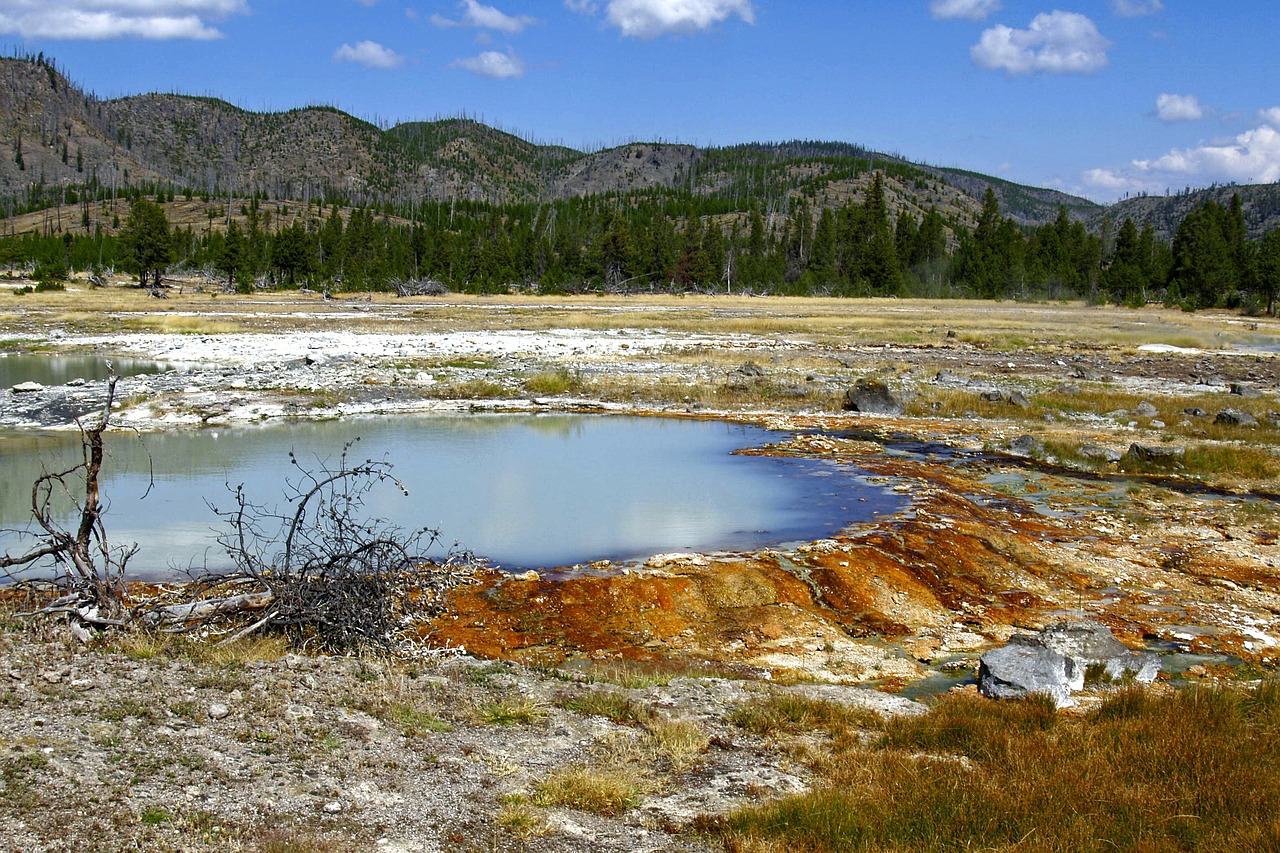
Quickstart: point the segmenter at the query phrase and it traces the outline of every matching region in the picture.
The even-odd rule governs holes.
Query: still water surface
[[[367,496],[366,511],[405,528],[438,528],[446,546],[454,541],[506,568],[553,567],[604,559],[631,560],[669,551],[739,550],[823,537],[852,523],[899,510],[903,498],[865,481],[860,471],[826,461],[733,455],[734,450],[762,445],[780,436],[761,429],[715,421],[580,415],[475,415],[467,416],[377,418],[145,435],[110,433],[103,491],[111,500],[105,523],[114,543],[138,542],[141,550],[131,565],[141,576],[162,576],[192,565],[218,570],[228,563],[214,541],[220,526],[207,501],[224,509],[232,506],[228,485],[244,484],[251,500],[283,507],[282,480],[298,474],[288,461],[291,449],[305,468],[335,467],[344,444],[358,438],[351,459],[387,459],[411,494],[379,485]],[[0,435],[0,527],[22,526],[29,520],[30,484],[40,473],[80,454],[74,436]],[[14,549],[12,533],[0,545]]]
[[[162,372],[170,368],[166,365],[148,360],[117,356],[108,357],[83,355],[11,354],[0,353],[0,389],[7,389],[19,383],[34,382],[47,386],[62,385],[76,379],[91,381],[106,379],[113,370],[120,377]]]

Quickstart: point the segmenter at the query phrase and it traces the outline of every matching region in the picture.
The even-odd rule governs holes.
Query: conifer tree
[[[830,208],[824,207],[821,211],[815,231],[807,269],[814,283],[823,287],[829,287],[835,284],[838,276],[835,216]]]
[[[125,260],[129,267],[138,274],[140,286],[147,287],[149,278],[154,288],[161,284],[163,273],[173,259],[174,251],[167,218],[163,209],[140,194],[132,201],[129,214],[121,235]]]
[[[228,276],[228,290],[236,288],[236,279],[242,267],[244,260],[244,237],[237,221],[233,218],[228,225],[224,237],[221,251],[216,261],[216,268]]]
[[[1280,295],[1280,229],[1274,229],[1263,238],[1258,247],[1257,272],[1255,291],[1265,302],[1265,311],[1268,315],[1275,316],[1277,312],[1277,295]]]

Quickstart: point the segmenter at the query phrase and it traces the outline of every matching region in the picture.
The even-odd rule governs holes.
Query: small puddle
[[[350,455],[353,464],[386,458],[410,492],[407,498],[389,485],[378,485],[368,494],[363,515],[386,519],[403,529],[438,528],[444,547],[456,542],[505,569],[556,567],[606,560],[628,562],[667,552],[747,551],[822,538],[847,527],[902,510],[908,499],[867,481],[862,470],[829,460],[743,455],[733,451],[765,445],[781,436],[760,428],[715,421],[587,415],[474,415],[353,419],[142,435],[109,432],[103,489],[109,504],[104,520],[114,545],[136,542],[141,548],[131,565],[140,577],[164,578],[189,565],[216,572],[229,564],[215,537],[224,528],[207,504],[228,510],[233,504],[228,486],[243,484],[253,502],[283,507],[283,482],[300,474],[288,459],[291,450],[306,469],[336,468],[343,445],[359,438]],[[0,496],[0,528],[22,527],[30,521],[30,485],[40,473],[78,458],[80,449],[74,436],[26,433],[0,434],[0,460],[8,486]],[[0,534],[0,548],[16,553],[15,536]]]
[[[919,701],[941,696],[955,688],[978,683],[973,668],[964,668],[953,671],[932,669],[923,677],[903,687],[897,694],[903,698]]]

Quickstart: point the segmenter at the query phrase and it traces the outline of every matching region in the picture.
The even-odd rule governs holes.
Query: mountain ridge
[[[499,204],[538,203],[592,195],[685,192],[728,201],[741,211],[756,204],[770,212],[786,212],[797,199],[814,206],[843,204],[864,192],[873,171],[883,171],[889,208],[920,215],[931,207],[966,227],[975,223],[987,188],[994,192],[1004,214],[1027,227],[1052,222],[1061,207],[1099,234],[1130,215],[1140,227],[1150,223],[1167,241],[1184,215],[1204,198],[1240,192],[1251,236],[1280,226],[1280,186],[1212,188],[1167,198],[1137,197],[1108,206],[1057,190],[1023,185],[961,168],[927,165],[846,142],[796,140],[704,147],[668,142],[637,142],[591,151],[532,141],[467,117],[402,122],[385,128],[331,106],[315,105],[258,113],[213,96],[153,93],[101,99],[70,82],[50,59],[0,58],[0,135],[10,154],[0,158],[0,197],[8,196],[10,215],[24,198],[29,210],[60,187],[92,183],[114,189],[134,185],[163,185],[216,197],[261,195],[279,199],[340,198],[355,204],[387,203],[403,207],[425,202],[452,200]]]

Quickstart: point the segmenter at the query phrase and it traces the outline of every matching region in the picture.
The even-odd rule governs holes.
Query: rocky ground
[[[128,298],[89,311],[69,295],[0,312],[6,351],[66,350],[152,358],[173,369],[122,381],[115,422],[136,429],[184,429],[264,420],[428,411],[560,409],[739,419],[791,431],[792,438],[752,452],[811,456],[858,468],[909,499],[902,513],[806,544],[748,554],[661,554],[644,563],[485,576],[454,591],[443,614],[420,625],[409,660],[298,657],[213,663],[186,649],[76,648],[53,627],[12,631],[4,637],[4,795],[20,805],[3,828],[21,849],[79,849],[91,837],[114,849],[705,849],[719,842],[696,831],[735,806],[807,784],[797,747],[759,741],[732,721],[766,689],[800,691],[896,714],[920,709],[907,698],[967,683],[979,655],[1019,631],[1083,616],[1106,624],[1126,645],[1162,653],[1165,680],[1273,673],[1280,658],[1280,456],[1280,327],[1275,320],[1050,306],[763,300],[363,302],[300,297],[208,302]],[[63,427],[102,404],[102,382],[7,390],[0,399],[0,425],[21,431]],[[576,766],[617,771],[636,787],[614,816],[561,804],[545,785],[568,786],[560,771]],[[846,391],[860,381],[881,383],[902,407],[888,416],[843,412]],[[263,847],[267,830],[304,847]],[[421,648],[465,648],[470,655],[422,655]],[[666,676],[640,684],[629,667]],[[1131,445],[1172,455],[1136,458]],[[1253,419],[1224,423],[1225,409]]]
[[[803,762],[732,723],[733,714],[778,692],[810,697],[886,714],[919,713],[923,706],[875,690],[831,685],[776,686],[749,680],[643,674],[638,670],[599,674],[622,684],[456,655],[334,657],[250,653],[192,654],[134,639],[93,650],[69,645],[62,631],[13,625],[0,638],[0,801],[0,849],[34,851],[115,850],[372,850],[689,851],[717,849],[717,842],[702,831],[734,807],[805,788],[808,776]],[[566,771],[587,775],[583,794]]]

